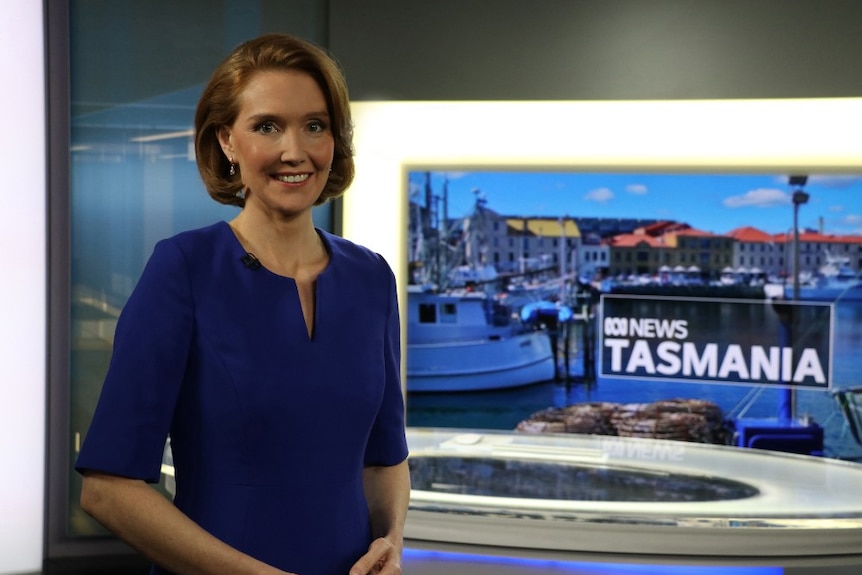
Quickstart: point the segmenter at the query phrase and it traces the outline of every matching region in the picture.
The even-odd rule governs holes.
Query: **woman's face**
[[[326,100],[322,91],[313,78],[304,72],[292,71],[261,71],[253,75],[239,97],[239,112],[233,124],[219,131],[219,139],[225,154],[239,165],[239,170],[246,192],[246,208],[259,209],[288,218],[309,210],[319,197],[327,181],[334,155],[334,141]]]

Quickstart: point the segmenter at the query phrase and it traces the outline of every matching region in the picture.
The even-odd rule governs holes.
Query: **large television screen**
[[[843,458],[856,458],[861,448],[841,408],[841,395],[862,385],[855,359],[862,335],[862,175],[717,172],[534,170],[424,170],[406,172],[409,203],[404,236],[407,263],[406,370],[408,425],[620,435],[794,450]]]

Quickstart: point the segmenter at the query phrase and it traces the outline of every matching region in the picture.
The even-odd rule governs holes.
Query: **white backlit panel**
[[[6,467],[0,478],[0,573],[37,572],[41,570],[43,529],[45,448],[46,256],[45,220],[46,200],[45,103],[42,3],[29,0],[9,0],[3,4],[3,15],[0,19],[0,56],[7,85],[0,95],[4,116],[0,152],[3,167],[5,196],[3,224],[0,228],[0,245],[4,245],[0,289],[0,385],[3,391],[0,406],[0,450]]]

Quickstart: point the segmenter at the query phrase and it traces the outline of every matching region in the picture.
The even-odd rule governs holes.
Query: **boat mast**
[[[566,273],[566,222],[564,217],[560,216],[559,221],[560,229],[559,248],[559,252],[558,256],[559,260],[559,301],[565,304],[568,303],[566,295],[565,283]]]
[[[448,177],[444,176],[442,191],[442,218],[438,221],[437,244],[437,266],[439,277],[446,277],[450,267],[449,241],[448,194]],[[443,259],[442,263],[440,260],[441,256]]]
[[[422,221],[420,225],[424,236],[433,238],[430,234],[433,228],[432,223],[435,218],[434,213],[434,206],[433,193],[431,185],[431,172],[425,172],[424,198],[425,204]],[[433,257],[434,263],[433,277],[436,277],[435,285],[440,286],[439,261],[437,241],[433,241],[429,243],[434,246],[434,254],[423,254],[423,260],[430,265],[431,259],[429,255]]]

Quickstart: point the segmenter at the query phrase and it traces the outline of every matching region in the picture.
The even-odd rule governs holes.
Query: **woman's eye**
[[[276,132],[277,128],[274,123],[270,122],[264,122],[258,126],[257,131],[263,134],[270,134]]]
[[[315,133],[322,132],[326,130],[326,126],[323,122],[319,121],[313,121],[309,123],[308,128],[310,132]]]

